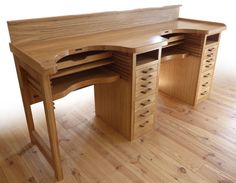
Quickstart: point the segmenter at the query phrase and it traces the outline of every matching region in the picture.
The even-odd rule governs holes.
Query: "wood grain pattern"
[[[160,8],[150,8],[134,10],[124,11],[107,12],[91,14],[87,14],[70,16],[56,17],[37,19],[14,21],[9,21],[8,24],[12,42],[18,43],[41,40],[55,39],[69,37],[79,36],[114,30],[147,25],[158,23],[166,22],[176,20],[179,15],[179,5],[173,5]],[[148,18],[152,16],[152,19]],[[53,35],[51,34],[53,31]],[[37,27],[37,29],[34,28]]]
[[[158,99],[156,130],[139,138],[131,143],[127,141],[119,134],[111,128],[106,125],[100,118],[95,118],[93,94],[92,89],[85,89],[86,92],[79,92],[73,97],[69,97],[62,101],[56,103],[57,109],[56,109],[61,152],[63,161],[64,173],[64,182],[69,183],[91,183],[95,182],[118,183],[121,181],[125,183],[139,182],[152,183],[161,182],[166,183],[170,182],[175,183],[181,182],[186,183],[192,182],[215,183],[234,183],[236,180],[235,137],[235,109],[236,83],[226,83],[227,81],[223,79],[222,83],[217,80],[213,87],[211,96],[208,100],[194,108],[188,106],[161,93]],[[7,127],[1,126],[0,139],[0,148],[1,158],[6,157],[0,161],[0,179],[7,183],[17,183],[20,181],[31,182],[54,183],[53,172],[45,159],[36,146],[27,149],[20,154],[17,153],[22,150],[29,139],[23,138],[27,130],[23,121],[17,117],[13,117],[9,122],[10,126]],[[37,115],[37,128],[45,140],[46,138],[46,127],[41,116]],[[14,142],[18,145],[14,149],[8,142]],[[43,112],[39,107],[37,113]],[[6,130],[8,135],[1,134]],[[69,108],[74,110],[65,110]]]

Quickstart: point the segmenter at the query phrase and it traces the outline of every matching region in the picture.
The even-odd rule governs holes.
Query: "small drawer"
[[[213,79],[212,78],[214,70],[212,69],[213,70],[209,70],[205,72],[202,72],[201,74],[201,80]]]
[[[210,87],[211,83],[211,79],[207,80],[204,80],[200,81],[200,89],[202,89]]]
[[[136,90],[136,98],[142,98],[147,96],[156,92],[156,85],[152,85],[145,88],[140,89],[142,90]]]
[[[140,121],[136,122],[135,121],[134,128],[134,136],[137,137],[146,133],[154,128],[154,115],[150,115],[150,116]]]
[[[154,81],[152,82],[156,81],[157,73],[158,72],[151,72],[153,73],[145,74],[144,74],[136,78],[136,84],[150,81]]]
[[[152,95],[150,95],[145,98],[139,100],[135,102],[135,111],[137,111],[153,105],[154,103],[155,105],[156,95],[154,94]]]
[[[154,79],[152,80],[140,82],[139,81],[136,85],[136,92],[141,91],[139,90],[144,90],[148,88],[152,88],[156,87],[156,79]]]
[[[146,107],[135,112],[135,120],[136,122],[141,121],[151,115],[153,115],[154,110],[154,106],[156,105],[152,105],[147,107]]]
[[[212,46],[205,49],[204,55],[204,59],[215,58],[216,57],[217,49],[218,46],[216,45],[214,46]]]
[[[208,71],[208,70],[212,69],[212,71],[214,67],[214,63],[208,63],[202,66],[202,72]]]
[[[145,64],[148,65],[140,69],[136,70],[136,77],[147,75],[154,72],[157,72],[157,68],[158,68],[157,64],[153,64],[149,65],[151,64]]]
[[[198,95],[198,99],[201,99],[207,97],[209,93],[210,89],[210,87],[206,87],[208,88],[200,88]]]
[[[215,64],[215,58],[206,58],[208,59],[204,59],[202,65],[206,65],[211,63],[214,64]]]

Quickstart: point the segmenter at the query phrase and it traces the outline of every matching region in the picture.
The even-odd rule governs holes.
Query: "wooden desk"
[[[8,22],[11,40],[10,47],[14,55],[16,68],[19,80],[29,132],[32,144],[36,144],[54,168],[56,179],[60,181],[63,177],[54,111],[54,100],[61,98],[73,91],[87,86],[94,85],[96,115],[102,119],[130,140],[144,134],[153,129],[156,118],[156,96],[159,90],[192,105],[196,105],[208,98],[210,91],[221,32],[226,28],[225,24],[179,18],[179,5],[158,8],[154,8],[117,12],[109,12],[92,14],[12,21]],[[31,109],[31,105],[41,101],[44,105],[50,144],[50,148],[44,143],[34,126]]]

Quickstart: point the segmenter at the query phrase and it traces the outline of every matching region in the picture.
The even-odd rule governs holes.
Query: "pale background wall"
[[[216,77],[220,77],[229,80],[235,80],[236,78],[235,43],[236,24],[234,20],[236,14],[235,11],[235,1],[231,0],[226,1],[200,0],[196,1],[186,0],[161,0],[121,0],[117,1],[105,0],[94,0],[92,1],[86,0],[8,0],[6,1],[0,1],[0,57],[1,55],[0,66],[0,126],[10,122],[11,117],[23,116],[23,110],[18,83],[14,66],[13,58],[9,50],[9,45],[8,47],[9,39],[6,21],[9,20],[31,18],[52,16],[74,14],[116,10],[132,9],[137,8],[177,4],[182,4],[181,13],[180,12],[181,17],[200,19],[222,22],[226,24],[229,29],[223,33],[218,58],[216,70]],[[92,96],[92,89],[91,87],[80,92]],[[77,95],[72,94],[76,97]]]

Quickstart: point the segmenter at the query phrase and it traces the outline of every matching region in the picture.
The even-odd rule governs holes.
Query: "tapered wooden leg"
[[[54,167],[55,175],[58,181],[63,179],[63,175],[61,162],[59,149],[59,145],[56,126],[54,110],[52,94],[51,89],[51,84],[48,76],[43,76],[42,81],[42,85],[43,95],[44,99],[43,100],[45,111],[46,120],[47,122],[48,132],[52,156],[53,163]]]
[[[20,88],[23,102],[25,114],[26,115],[26,119],[29,133],[32,145],[33,144],[35,144],[35,143],[33,135],[33,131],[35,130],[31,108],[30,98],[29,89],[27,87],[27,83],[26,74],[24,70],[15,62],[15,64],[17,72]],[[15,60],[17,59],[16,57]]]

